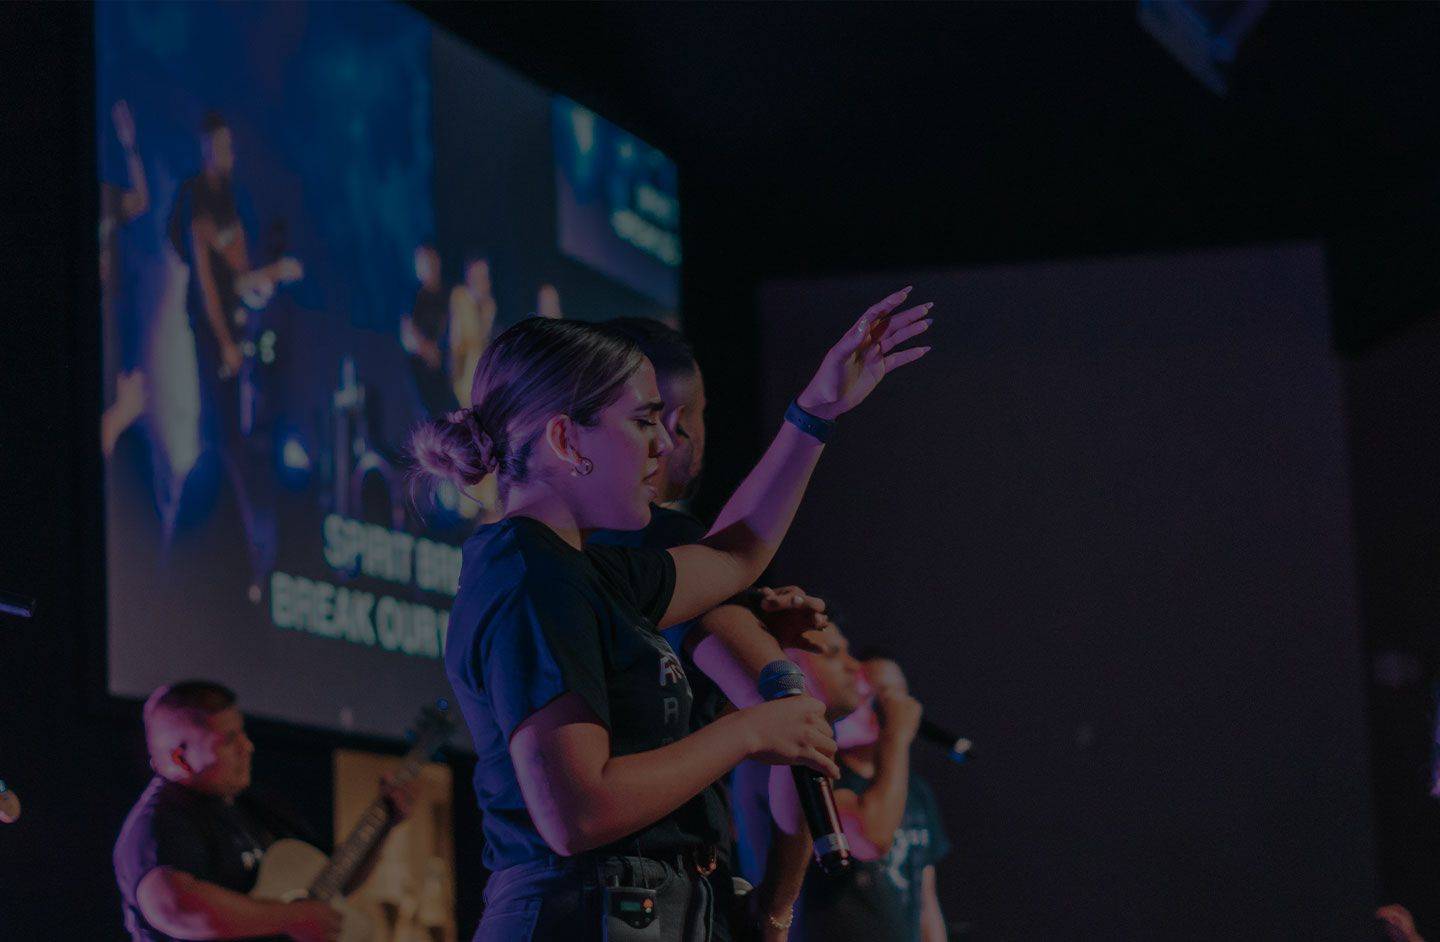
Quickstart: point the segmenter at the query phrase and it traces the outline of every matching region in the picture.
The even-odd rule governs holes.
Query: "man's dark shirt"
[[[432,368],[421,356],[412,353],[409,358],[410,365],[420,399],[425,411],[433,416],[451,411],[458,405],[443,363],[437,368]],[[422,286],[417,293],[410,315],[411,322],[417,332],[426,339],[443,348],[448,321],[448,300],[441,289],[431,290]]]
[[[223,316],[233,333],[232,315],[239,302],[235,289],[235,281],[241,273],[233,270],[227,257],[217,248],[246,237],[236,192],[231,181],[213,182],[203,173],[184,182],[178,189],[169,220],[169,234],[172,244],[180,258],[193,268],[191,226],[196,220],[206,219],[213,223],[215,244],[204,247]],[[198,341],[204,342],[214,332],[207,316],[198,276],[192,274],[187,310]]]
[[[245,792],[231,803],[155,776],[129,812],[114,848],[113,860],[127,930],[134,942],[169,942],[173,938],[148,924],[139,908],[136,890],[145,876],[157,867],[169,867],[235,892],[248,893],[255,883],[265,849],[281,838],[294,837],[319,846],[314,834],[275,803]]]
[[[422,286],[418,291],[411,312],[411,320],[417,331],[428,340],[440,344],[448,323],[449,312],[447,295],[440,288],[432,290]]]

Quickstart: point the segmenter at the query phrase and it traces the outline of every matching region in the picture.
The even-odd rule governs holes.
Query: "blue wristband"
[[[806,434],[814,438],[821,443],[827,443],[833,435],[836,425],[836,421],[823,419],[808,412],[798,405],[798,401],[792,400],[785,413],[784,419]]]

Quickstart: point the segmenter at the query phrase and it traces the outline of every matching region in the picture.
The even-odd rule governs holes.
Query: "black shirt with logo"
[[[589,544],[665,549],[700,542],[708,529],[699,519],[683,511],[652,504],[650,525],[639,531],[595,531],[586,538]],[[667,641],[680,658],[692,690],[691,730],[696,730],[714,721],[727,701],[719,687],[697,667],[686,648],[686,638],[699,622],[692,620],[666,628],[662,632]],[[721,779],[686,804],[681,811],[705,842],[717,848],[723,861],[729,859],[732,840],[728,793],[725,780]]]
[[[650,524],[642,530],[632,531],[598,530],[585,537],[588,544],[596,545],[666,549],[697,543],[705,536],[708,528],[697,518],[687,512],[652,504]],[[726,701],[718,686],[699,670],[685,650],[687,637],[699,622],[695,619],[664,628],[662,633],[672,648],[681,659],[688,676],[694,698],[694,704],[691,716],[693,729],[697,729],[714,721]]]
[[[173,938],[147,923],[137,903],[137,888],[146,875],[158,867],[169,867],[235,892],[247,893],[254,887],[265,850],[276,840],[293,837],[315,844],[315,835],[273,801],[246,791],[231,802],[156,777],[152,779],[126,818],[113,852],[114,869],[121,896],[126,928],[134,942],[168,942]]]
[[[693,695],[680,661],[655,626],[670,603],[675,581],[674,561],[666,551],[591,545],[577,551],[538,520],[519,517],[480,527],[464,546],[458,594],[451,612],[445,655],[447,672],[478,753],[474,784],[483,819],[486,867],[493,871],[552,855],[525,805],[508,749],[511,736],[524,720],[565,693],[575,693],[610,731],[612,756],[655,750],[689,733]],[[677,811],[594,853],[665,856],[705,843]]]

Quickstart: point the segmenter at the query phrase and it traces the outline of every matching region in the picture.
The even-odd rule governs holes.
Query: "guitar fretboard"
[[[342,844],[338,847],[325,868],[314,880],[309,889],[309,898],[325,901],[341,896],[354,877],[361,869],[393,823],[393,813],[388,803],[382,796],[370,805]],[[434,747],[427,736],[422,736],[422,741],[407,753],[400,768],[391,778],[397,786],[405,786],[418,775],[422,765]]]

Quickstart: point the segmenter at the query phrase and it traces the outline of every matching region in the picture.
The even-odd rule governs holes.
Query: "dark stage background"
[[[1353,519],[1352,569],[1365,645],[1376,881],[1367,886],[1366,824],[1351,801],[1322,822],[1269,808],[1246,809],[1279,836],[1283,859],[1348,840],[1352,859],[1333,860],[1337,893],[1357,906],[1399,899],[1416,910],[1425,932],[1440,933],[1440,824],[1427,785],[1436,622],[1437,513],[1432,488],[1440,463],[1435,362],[1440,358],[1437,203],[1440,10],[1425,5],[1274,4],[1242,47],[1228,98],[1208,93],[1138,27],[1132,4],[1102,5],[494,5],[419,4],[421,10],[532,78],[609,117],[674,156],[681,170],[686,258],[680,303],[711,383],[710,464],[702,507],[718,507],[778,419],[761,407],[759,287],[766,279],[969,269],[1041,259],[1092,258],[1286,242],[1322,243],[1353,500],[1322,512]],[[0,363],[0,584],[41,598],[36,621],[0,621],[0,774],[25,797],[25,818],[0,832],[0,935],[7,939],[119,939],[109,851],[121,818],[146,777],[136,706],[104,698],[101,467],[95,435],[101,391],[95,239],[92,11],[86,4],[11,5],[0,41],[6,67],[1,275],[6,329]],[[1144,758],[1099,719],[1092,750],[1076,750],[1073,735],[1090,707],[1113,709],[1127,691],[1158,699],[1164,675],[1079,703],[1013,697],[953,720],[995,723],[988,755],[957,788],[978,807],[1013,755],[1037,756],[1044,745],[1087,787]],[[1050,938],[1309,939],[1314,914],[1336,912],[1337,898],[1317,898],[1302,916],[1283,867],[1264,860],[1206,873],[1216,883],[1242,873],[1223,925],[1202,893],[1163,916],[1170,936],[1130,924],[1059,931]],[[1012,927],[1097,889],[1079,836],[1043,883],[1014,887],[1026,911],[1017,915],[983,892],[962,843],[941,883],[978,940],[1022,938]],[[284,788],[311,821],[331,820],[331,747],[383,743],[256,722],[257,778]],[[1318,782],[1301,803],[1366,787],[1346,755],[1320,770],[1285,751],[1265,756],[1271,781]],[[482,883],[472,802],[464,785],[456,803],[462,932],[476,924]],[[1176,650],[1200,661],[1175,695],[1206,705],[1241,683],[1190,636]],[[1168,814],[1145,833],[1152,862],[1214,851],[1213,834],[1193,844]],[[1239,767],[1244,748],[1218,741],[1217,724],[1195,714],[1179,730],[1210,739],[1216,777]],[[1045,811],[1086,827],[1058,781],[1026,782]],[[1009,826],[1037,841],[1028,821],[979,821],[961,812],[952,829],[999,841]],[[1274,681],[1325,719],[1339,709],[1334,690],[1304,690],[1280,672]],[[1114,635],[1084,640],[1055,632],[1068,654],[1093,665]],[[1355,741],[1353,727],[1316,727],[1303,756]],[[1122,663],[1155,654],[1156,634],[1132,634]],[[824,474],[837,473],[859,435],[845,429]],[[1174,808],[1214,800],[1187,782],[1176,787]],[[1059,609],[1075,600],[1042,583],[1034,602]],[[972,650],[954,669],[1003,671]],[[1019,867],[1024,844],[1015,841],[995,867]],[[1170,769],[1200,763],[1176,742]],[[1274,593],[1275,606],[1314,604]],[[1306,416],[1329,423],[1331,404]],[[956,462],[975,459],[957,440]],[[958,326],[966,305],[949,301]]]
[[[1363,658],[1356,603],[1340,361],[1331,350],[1321,248],[1300,245],[768,284],[761,301],[766,412],[776,415],[795,392],[788,364],[819,357],[825,345],[817,326],[909,282],[917,300],[935,301],[934,351],[844,421],[777,561],[778,570],[834,599],[852,645],[882,644],[896,651],[927,714],[975,739],[977,760],[959,768],[939,757],[922,765],[939,798],[956,851],[940,868],[941,905],[948,914],[975,913],[982,938],[1227,938],[1243,926],[1247,938],[1363,938],[1374,875],[1363,714]],[[862,549],[835,533],[865,533]]]

